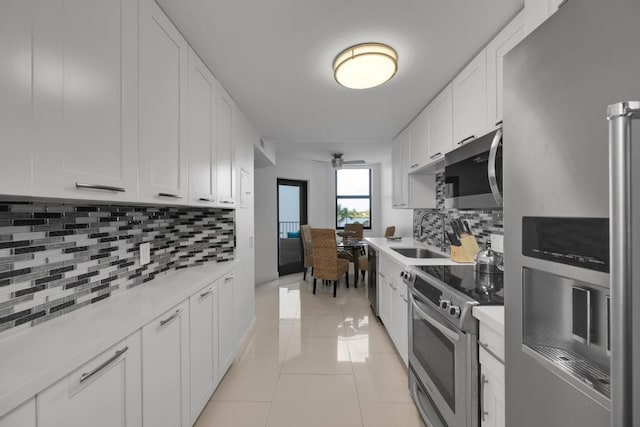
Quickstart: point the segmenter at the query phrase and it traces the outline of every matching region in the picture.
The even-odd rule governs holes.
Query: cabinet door
[[[409,171],[415,170],[427,164],[428,163],[427,146],[427,139],[428,129],[426,111],[422,111],[413,121],[410,126],[410,140]]]
[[[137,200],[138,52],[137,2],[124,0],[36,0],[34,10],[34,122],[36,129],[34,159],[34,193],[38,196],[104,200]]]
[[[234,176],[233,133],[233,125],[234,105],[232,100],[223,88],[218,85],[218,92],[216,112],[217,118],[216,124],[217,132],[217,156],[216,179],[217,196],[219,204],[224,207],[235,207]]]
[[[190,363],[190,393],[191,411],[190,422],[193,424],[207,403],[218,383],[218,294],[217,283],[214,282],[201,290],[190,298],[189,305]]]
[[[79,426],[106,427],[123,427],[142,426],[141,413],[140,356],[140,333],[135,334],[106,351],[41,393],[37,397],[38,427]]]
[[[408,304],[407,289],[405,283],[396,283],[396,291],[394,309],[393,307],[394,315],[394,326],[396,330],[397,346],[398,351],[406,366],[408,363]]]
[[[486,49],[483,49],[462,71],[453,81],[453,104],[454,112],[453,116],[454,132],[454,139],[456,146],[461,145],[473,139],[483,135],[488,131],[486,126],[487,120],[487,112]]]
[[[430,162],[442,159],[444,155],[453,149],[453,95],[452,84],[449,84],[427,107],[425,111],[427,132],[428,158]]]
[[[486,50],[487,54],[487,108],[488,116],[487,129],[491,130],[497,128],[502,123],[503,89],[503,59],[506,54],[519,43],[523,40],[526,34],[524,18],[524,11],[518,14],[487,46]]]
[[[187,302],[183,302],[148,324],[142,328],[142,343],[143,355],[142,362],[143,418],[145,427],[185,427],[189,425],[190,407],[188,402],[189,384],[189,343],[188,306]]]
[[[234,327],[235,323],[234,318],[234,274],[231,273],[219,281],[219,310],[218,314],[219,336],[219,373],[222,378],[233,362],[236,348]]]
[[[30,195],[32,191],[32,133],[32,32],[32,0],[3,0],[0,4],[0,50],[4,59],[0,62],[0,147],[2,151],[0,158],[0,194],[13,195]]]
[[[379,311],[378,315],[387,328],[390,326],[391,318],[391,296],[390,291],[391,289],[388,282],[387,273],[381,270],[378,275],[378,281],[377,286]]]
[[[392,182],[393,193],[392,195],[393,207],[398,208],[409,208],[408,169],[409,169],[411,134],[409,128],[407,128],[397,136],[392,146]]]
[[[31,398],[31,399],[19,406],[0,418],[0,427],[36,427],[36,407],[35,398]]]
[[[481,366],[480,390],[481,418],[481,427],[505,427],[505,381],[504,366],[498,361],[481,348],[479,353],[479,357]]]
[[[189,179],[189,204],[209,205],[215,202],[216,192],[215,186],[216,170],[216,130],[215,125],[216,85],[214,77],[193,50],[189,48],[189,64],[188,125]]]
[[[154,0],[141,0],[140,97],[140,125],[141,159],[140,164],[141,200],[149,202],[178,203],[187,197],[187,146],[186,105],[188,58],[188,46],[185,40],[159,7]]]

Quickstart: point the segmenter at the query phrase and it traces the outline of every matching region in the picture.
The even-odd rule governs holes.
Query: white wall
[[[236,175],[236,199],[238,203],[236,210],[236,259],[237,265],[235,273],[234,288],[235,335],[236,343],[243,337],[255,316],[255,277],[254,230],[254,211],[255,205],[253,188],[242,188],[244,192],[248,191],[253,194],[248,195],[249,204],[246,208],[240,205],[240,171],[244,170],[250,174],[254,174],[254,145],[259,136],[252,126],[239,110],[234,109],[233,138],[235,151]],[[253,179],[249,179],[250,187],[253,187]]]
[[[413,213],[413,209],[392,209],[392,170],[391,155],[380,163],[381,174],[380,172],[381,198],[380,196],[382,223],[383,227],[395,225],[396,229],[395,236],[412,237],[413,233],[412,227]]]
[[[335,176],[334,171],[329,164],[303,160],[279,154],[275,166],[256,169],[255,173],[256,209],[255,225],[256,243],[256,284],[273,280],[278,277],[277,266],[277,208],[276,204],[277,178],[300,180],[307,181],[308,197],[308,223],[314,227],[323,228],[335,228]],[[372,165],[372,230],[365,231],[365,236],[381,236],[386,223],[381,213],[382,197],[379,165]],[[409,221],[408,230],[411,226]]]

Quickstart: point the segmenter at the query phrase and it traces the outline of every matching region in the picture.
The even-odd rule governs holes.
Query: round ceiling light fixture
[[[378,86],[388,81],[396,74],[398,67],[398,56],[396,51],[391,47],[387,45],[379,43],[364,43],[349,47],[340,53],[335,59],[333,64],[335,80],[342,86],[353,89],[366,89]]]

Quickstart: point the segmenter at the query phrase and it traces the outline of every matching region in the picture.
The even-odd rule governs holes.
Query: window
[[[363,224],[365,229],[371,229],[371,169],[340,169],[336,171],[336,229],[343,229],[345,224],[350,223],[359,223]]]

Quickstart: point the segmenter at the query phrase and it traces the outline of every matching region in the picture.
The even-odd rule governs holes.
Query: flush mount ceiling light
[[[353,46],[346,49],[337,56],[333,64],[335,80],[342,86],[353,89],[363,89],[372,88],[380,85],[391,79],[396,74],[398,66],[397,62],[398,58],[397,52],[389,46],[381,43],[366,43]]]

